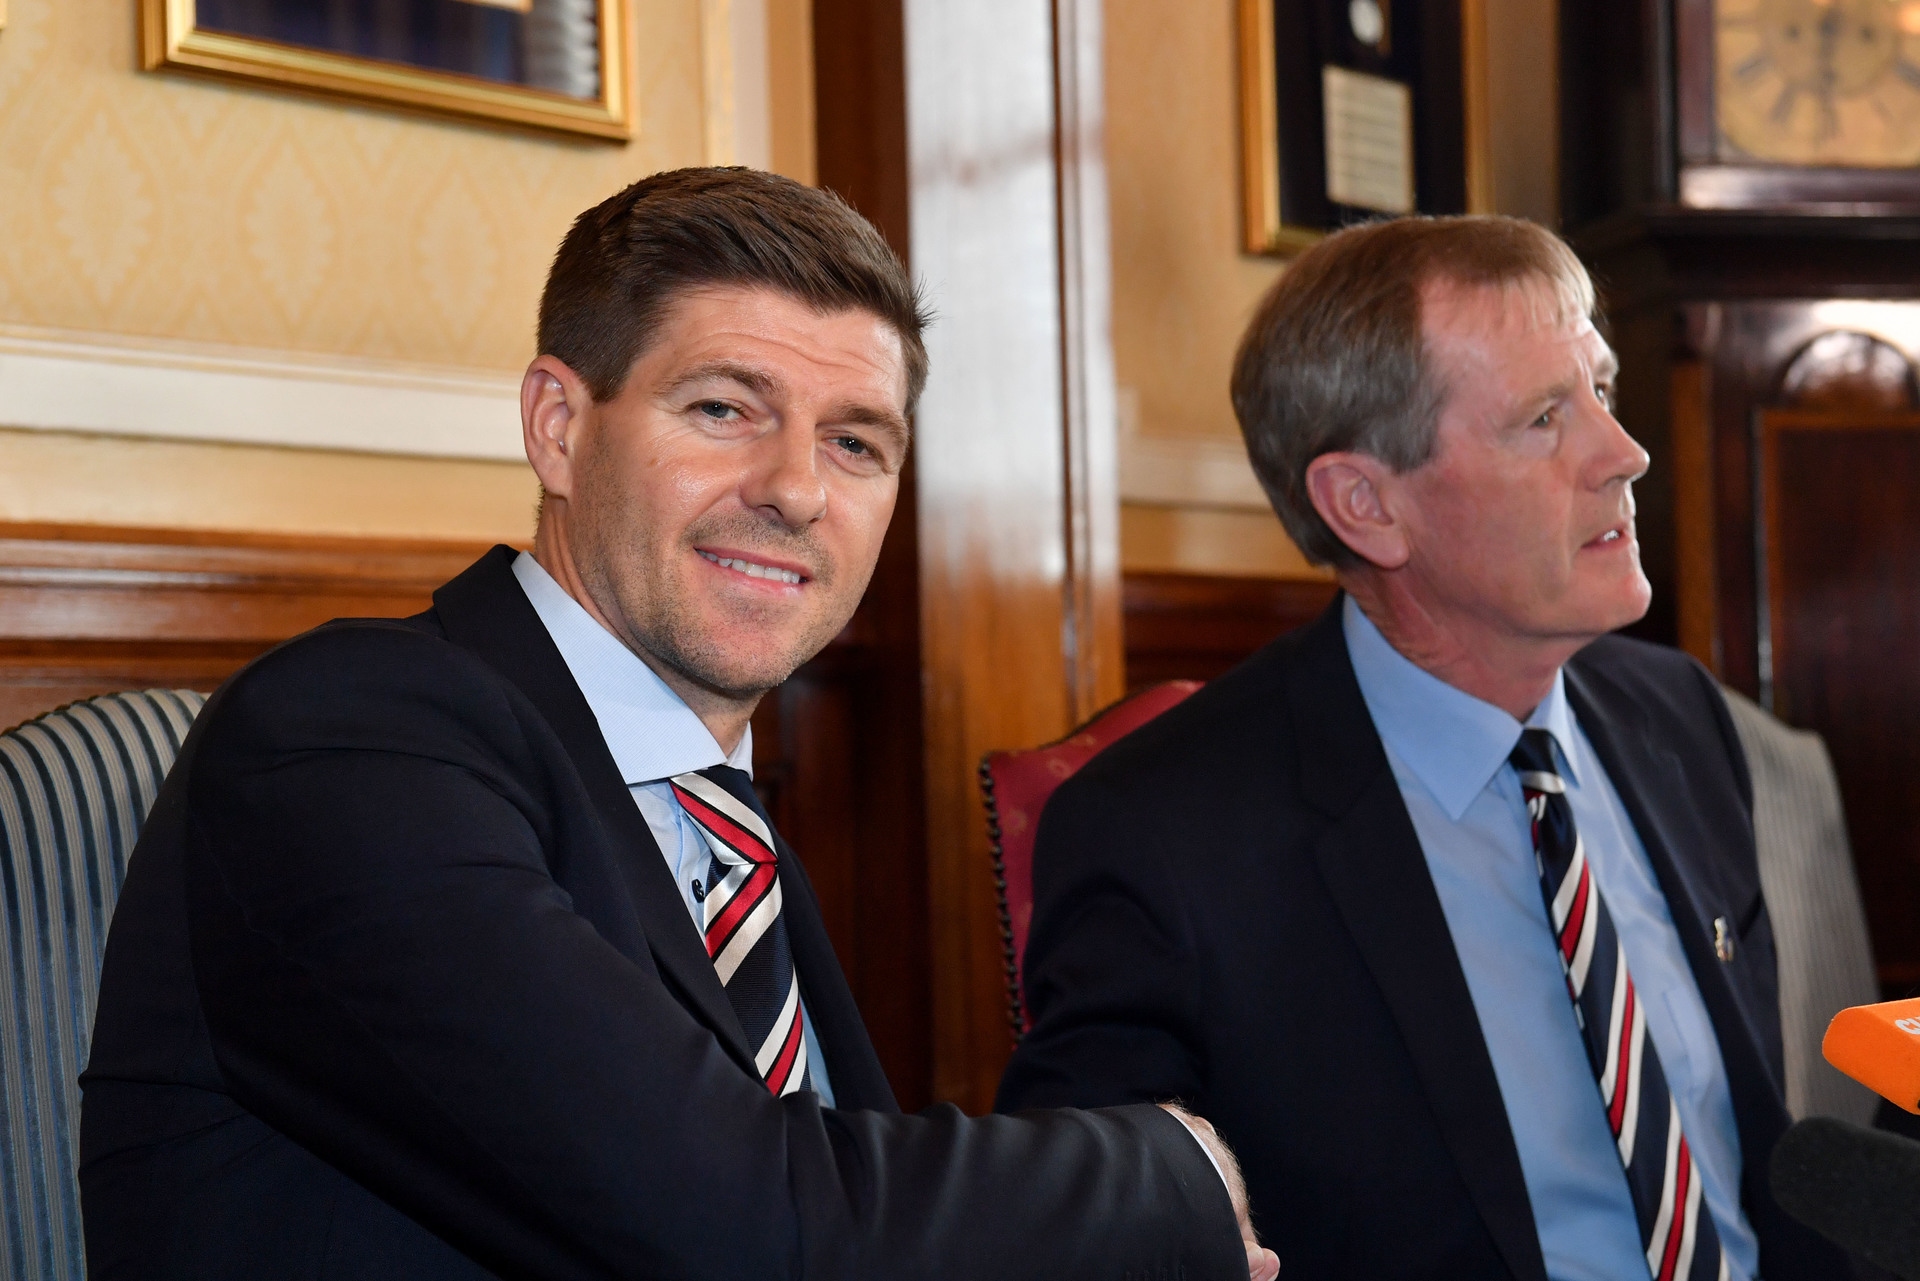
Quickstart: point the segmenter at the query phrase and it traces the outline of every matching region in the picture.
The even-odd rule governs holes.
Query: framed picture
[[[1244,247],[1251,253],[1288,256],[1308,247],[1328,231],[1358,221],[1404,213],[1460,213],[1469,207],[1467,112],[1475,68],[1469,66],[1465,37],[1475,25],[1463,19],[1463,9],[1478,10],[1478,0],[1239,0]]]
[[[143,65],[149,70],[174,70],[395,105],[437,114],[623,142],[631,138],[636,124],[627,55],[631,33],[630,0],[141,0]]]

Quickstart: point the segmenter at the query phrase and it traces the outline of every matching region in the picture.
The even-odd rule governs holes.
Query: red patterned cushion
[[[1037,823],[1051,792],[1107,746],[1199,690],[1201,682],[1181,680],[1152,686],[1116,703],[1062,739],[1035,749],[989,753],[981,762],[980,774],[993,850],[1007,972],[1010,1020],[1016,1040],[1030,1026],[1023,1002],[1021,967],[1033,911],[1032,862]]]

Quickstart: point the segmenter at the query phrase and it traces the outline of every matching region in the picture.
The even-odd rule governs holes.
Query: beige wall
[[[1114,268],[1114,344],[1119,383],[1137,393],[1139,430],[1156,435],[1238,438],[1226,387],[1233,346],[1255,302],[1280,271],[1277,262],[1241,253],[1238,108],[1234,0],[1109,0],[1106,13],[1109,172]]]
[[[1232,353],[1252,309],[1283,265],[1241,252],[1236,0],[1108,0],[1106,11],[1108,140],[1112,215],[1114,343],[1122,410],[1123,563],[1128,570],[1293,577],[1313,573],[1260,504],[1250,473],[1241,484],[1221,483],[1223,471],[1245,466],[1227,390]],[[1553,0],[1480,0],[1488,35],[1490,190],[1497,209],[1552,220]],[[1196,480],[1183,500],[1180,471]]]
[[[703,29],[729,0],[635,0],[639,131],[628,145],[574,142],[139,70],[133,0],[11,0],[0,60],[0,328],[26,333],[113,335],[487,371],[517,371],[529,357],[537,294],[552,250],[575,214],[643,174],[706,159],[713,105],[703,94]],[[525,466],[0,430],[0,518],[304,531],[525,538],[535,487]],[[774,92],[792,94],[811,52],[785,44],[766,53],[783,68]],[[794,40],[791,17],[768,35]]]
[[[526,466],[490,462],[111,437],[57,432],[0,430],[0,520],[327,535],[513,541],[531,538],[536,487]]]
[[[1128,571],[1282,575],[1310,573],[1269,513],[1172,499],[1164,489],[1141,502],[1142,487],[1129,484],[1128,453],[1140,453],[1138,436],[1155,445],[1220,453],[1239,449],[1239,434],[1227,393],[1232,351],[1255,303],[1281,270],[1280,263],[1241,252],[1236,12],[1234,0],[1108,0],[1106,12],[1108,140],[1113,256],[1114,349],[1122,408],[1123,498],[1122,561]]]

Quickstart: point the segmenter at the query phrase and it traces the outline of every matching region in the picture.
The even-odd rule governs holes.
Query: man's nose
[[[1597,484],[1602,485],[1618,481],[1633,482],[1644,476],[1651,466],[1650,454],[1630,435],[1611,410],[1603,404],[1596,404],[1598,443],[1595,451],[1592,469]]]
[[[819,471],[819,454],[813,424],[784,420],[760,440],[751,469],[745,479],[742,496],[747,505],[779,520],[789,528],[798,529],[822,519],[827,509],[827,489]]]

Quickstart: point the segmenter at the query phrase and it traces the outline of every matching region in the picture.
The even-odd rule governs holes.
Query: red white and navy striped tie
[[[777,1096],[812,1088],[804,1034],[804,1014],[784,920],[777,857],[770,824],[744,771],[721,765],[669,779],[676,798],[704,836],[712,855],[702,903],[705,945],[755,1054],[756,1066],[770,1092]]]
[[[1531,821],[1532,838],[1543,891],[1576,1015],[1634,1202],[1650,1274],[1657,1281],[1724,1281],[1729,1271],[1689,1147],[1610,916],[1591,871],[1554,758],[1552,735],[1544,729],[1526,729],[1509,759],[1518,774]]]

